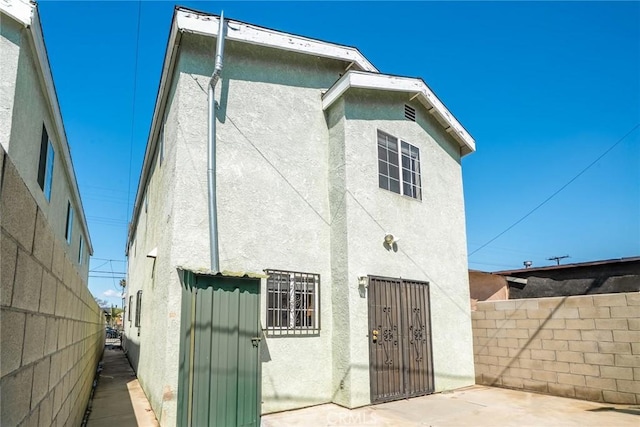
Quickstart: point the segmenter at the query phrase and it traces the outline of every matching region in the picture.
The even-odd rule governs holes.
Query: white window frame
[[[377,138],[378,176],[379,189],[380,188],[418,200],[422,200],[420,156],[419,148],[386,132],[377,129]]]
[[[83,261],[84,241],[82,234],[79,239],[79,243],[78,260],[78,264],[81,265],[82,265]]]

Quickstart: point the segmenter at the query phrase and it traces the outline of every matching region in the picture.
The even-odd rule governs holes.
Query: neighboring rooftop
[[[567,269],[571,268],[590,267],[604,265],[619,264],[636,262],[640,262],[640,255],[635,257],[628,257],[604,260],[593,261],[587,262],[567,264],[556,265],[540,267],[534,267],[511,270],[505,270],[493,272],[492,274],[506,276],[521,273],[528,273],[542,271],[547,271]]]

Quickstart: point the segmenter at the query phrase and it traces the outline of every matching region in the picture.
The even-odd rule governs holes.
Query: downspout
[[[219,271],[219,255],[218,240],[217,217],[216,182],[216,111],[218,105],[214,97],[216,84],[219,80],[223,65],[224,35],[224,17],[223,12],[220,13],[215,60],[215,65],[208,89],[208,187],[209,216],[210,249],[211,265],[211,269],[214,273]]]

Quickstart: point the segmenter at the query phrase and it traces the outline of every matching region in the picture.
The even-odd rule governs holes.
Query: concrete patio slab
[[[261,425],[265,427],[302,426],[503,426],[599,426],[640,427],[640,405],[617,405],[579,400],[484,386],[474,386],[465,389],[349,410],[333,404],[326,404],[294,411],[263,415]]]

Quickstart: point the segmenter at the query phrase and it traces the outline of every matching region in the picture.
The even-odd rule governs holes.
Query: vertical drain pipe
[[[215,65],[208,89],[208,188],[209,214],[210,251],[211,263],[211,270],[217,273],[220,269],[219,264],[219,257],[217,219],[216,178],[216,111],[218,104],[214,99],[216,85],[220,77],[223,65],[224,35],[225,28],[224,23],[224,15],[222,11],[219,20],[219,25],[215,58]]]

